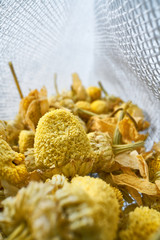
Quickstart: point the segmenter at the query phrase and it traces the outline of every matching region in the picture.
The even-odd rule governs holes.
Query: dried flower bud
[[[91,105],[91,111],[92,111],[97,114],[103,114],[108,113],[109,110],[107,102],[104,100],[96,100],[92,102]]]
[[[91,99],[91,101],[93,101],[101,98],[101,89],[97,87],[91,86],[92,87],[88,87],[86,90]]]
[[[113,165],[114,161],[112,147],[112,140],[108,134],[107,133],[97,132],[92,132],[87,134],[88,137],[93,151],[95,155],[95,161],[93,167],[93,172],[105,171],[105,172],[109,171],[110,167]]]

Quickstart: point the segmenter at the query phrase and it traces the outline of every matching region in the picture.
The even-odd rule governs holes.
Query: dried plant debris
[[[1,235],[0,239],[11,240],[95,240],[112,240],[116,239],[127,240],[154,240],[159,239],[160,215],[160,142],[154,144],[150,151],[146,152],[144,144],[148,136],[147,129],[149,125],[144,116],[142,109],[130,101],[125,103],[121,98],[108,94],[101,83],[97,86],[84,87],[77,73],[73,73],[71,89],[60,92],[55,78],[56,95],[48,97],[46,88],[32,90],[26,97],[21,97],[19,111],[14,120],[5,121],[0,120],[0,218]]]

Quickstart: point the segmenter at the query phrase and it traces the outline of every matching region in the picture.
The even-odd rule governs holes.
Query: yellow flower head
[[[35,136],[35,145],[34,143],[35,151],[35,162],[38,167],[43,168],[55,168],[64,167],[70,163],[74,165],[85,162],[89,162],[91,154],[91,147],[88,139],[84,129],[76,116],[69,112],[65,110],[60,109],[45,114],[39,121]],[[88,174],[91,169],[88,169],[85,174]]]
[[[94,205],[92,208],[92,219],[93,217],[95,223],[98,228],[98,236],[100,236],[96,239],[103,240],[112,240],[115,238],[118,225],[119,215],[119,206],[117,198],[113,188],[102,180],[98,178],[92,178],[88,176],[84,177],[80,177],[78,176],[74,178],[73,177],[71,184],[75,186],[76,186],[77,189],[83,189],[88,196],[94,201]]]
[[[121,231],[120,234],[120,239],[123,240],[138,240],[142,239],[149,240],[152,234],[157,231],[160,226],[160,213],[157,211],[153,209],[149,209],[148,207],[139,207],[141,208],[136,208],[134,211],[129,213],[129,217],[127,227],[126,229]]]
[[[86,89],[86,90],[91,99],[91,101],[93,101],[99,99],[100,99],[101,95],[101,89],[97,87],[93,86],[91,86]]]
[[[1,137],[0,140],[0,178],[5,180],[9,182],[14,185],[15,184],[19,184],[25,180],[28,174],[24,163],[24,155],[20,153],[14,152],[8,144],[9,143],[5,142]]]
[[[93,172],[105,171],[105,172],[109,171],[109,169],[113,164],[114,163],[112,147],[112,140],[108,134],[109,133],[96,132],[92,132],[87,134],[89,140],[93,151],[95,155],[95,161],[93,167]]]

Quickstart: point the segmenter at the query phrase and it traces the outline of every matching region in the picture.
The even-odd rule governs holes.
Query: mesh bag
[[[148,140],[149,145],[154,141],[159,140],[160,129],[159,125],[160,107],[160,97],[159,93],[160,89],[160,30],[160,0],[100,0],[92,1],[78,0],[74,1],[68,0],[1,0],[0,3],[0,110],[0,119],[6,119],[13,118],[18,110],[19,96],[7,64],[9,60],[13,62],[24,96],[28,93],[29,89],[40,88],[45,84],[50,94],[54,94],[53,79],[53,74],[55,71],[58,75],[58,84],[60,89],[69,87],[71,83],[70,73],[77,71],[86,86],[96,84],[100,79],[109,93],[121,96],[125,100],[131,100],[140,106],[145,111],[147,119],[151,122],[150,133]]]

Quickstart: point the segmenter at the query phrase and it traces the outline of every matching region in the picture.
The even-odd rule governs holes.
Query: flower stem
[[[96,116],[98,115],[94,113],[80,108],[78,108],[78,111],[86,114],[87,115],[92,116]]]
[[[121,144],[115,145],[116,144],[112,145],[112,147],[113,151],[115,155],[128,151],[131,151],[141,147],[144,146],[144,141],[139,141],[137,142],[128,144],[124,144],[120,145]]]
[[[59,95],[59,93],[57,83],[57,74],[55,72],[54,77],[54,85],[56,92],[57,95]]]
[[[105,96],[108,96],[108,93],[107,92],[100,81],[98,83],[102,91],[104,92]]]
[[[21,100],[23,98],[23,94],[20,87],[17,76],[16,75],[12,62],[10,62],[8,63],[13,76],[15,82],[19,93]]]

